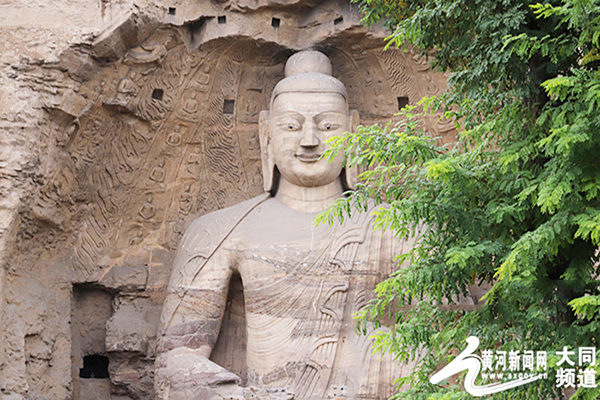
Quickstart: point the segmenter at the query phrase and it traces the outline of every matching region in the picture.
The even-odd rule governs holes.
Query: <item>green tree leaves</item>
[[[450,71],[448,92],[439,98],[422,99],[424,112],[441,109],[463,124],[456,145],[441,147],[420,125],[421,116],[413,106],[403,109],[399,125],[359,127],[358,131],[333,139],[332,154],[346,147],[347,162],[368,167],[357,190],[332,206],[320,219],[342,218],[353,210],[366,211],[370,201],[389,204],[375,211],[377,225],[402,237],[418,236],[417,245],[401,259],[411,262],[377,287],[377,296],[359,316],[362,326],[393,320],[390,332],[376,336],[377,350],[394,353],[400,362],[418,355],[419,368],[407,380],[412,388],[398,397],[430,399],[470,398],[457,385],[433,386],[427,382],[433,370],[448,362],[452,349],[461,349],[466,336],[477,335],[483,348],[545,350],[552,352],[565,346],[599,346],[600,318],[599,266],[600,226],[600,0],[551,0],[533,4],[522,0],[418,0],[414,1],[356,0],[365,12],[365,23],[382,21],[391,28],[390,45],[415,46],[441,71]],[[550,364],[550,379],[531,384],[493,398],[552,398],[562,395],[553,381],[555,364]],[[483,303],[469,306],[470,297],[480,285],[492,286]],[[578,398],[591,398],[592,390],[580,388]]]

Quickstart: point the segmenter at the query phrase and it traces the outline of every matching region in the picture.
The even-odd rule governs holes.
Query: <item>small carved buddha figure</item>
[[[148,220],[152,218],[156,213],[156,208],[152,201],[152,193],[148,193],[146,202],[143,204],[139,211],[139,215],[146,220]]]
[[[158,165],[155,166],[150,173],[149,178],[151,180],[157,183],[162,183],[165,179],[166,171],[164,167],[165,165],[165,159],[166,158],[162,157],[159,161]]]
[[[169,146],[176,147],[180,145],[182,141],[182,136],[180,132],[180,128],[178,124],[171,133],[169,133],[167,137],[166,142]]]
[[[326,139],[354,128],[358,122],[358,112],[348,110],[347,92],[342,82],[331,76],[332,66],[325,54],[314,51],[304,51],[291,56],[286,65],[285,78],[274,87],[269,110],[260,112],[259,124],[265,195],[203,216],[193,222],[184,235],[175,260],[161,318],[161,331],[156,364],[155,387],[159,399],[283,399],[310,400],[335,399],[385,399],[394,393],[394,380],[407,375],[406,366],[402,369],[388,357],[372,354],[369,336],[358,336],[352,316],[370,299],[373,287],[395,269],[393,259],[407,245],[372,229],[372,216],[354,212],[353,218],[332,227],[314,224],[315,217],[354,184],[355,172],[343,166],[343,153],[330,162],[320,156],[327,148]],[[209,360],[219,337],[231,282],[238,275],[242,281],[246,323],[245,334],[234,340],[245,341],[245,352],[228,356],[245,360],[244,379]]]
[[[136,74],[133,70],[130,77],[129,71],[126,76],[120,79],[117,86],[117,92],[113,101],[114,104],[126,107],[132,97],[135,97],[137,90],[136,85],[134,81]]]
[[[198,102],[196,99],[196,93],[197,92],[193,91],[188,96],[185,101],[183,107],[183,112],[194,116],[193,119],[197,118],[196,114],[198,110]]]
[[[191,210],[193,205],[193,201],[191,191],[191,183],[187,182],[185,185],[184,190],[181,194],[179,200],[179,212],[183,215],[188,215]]]

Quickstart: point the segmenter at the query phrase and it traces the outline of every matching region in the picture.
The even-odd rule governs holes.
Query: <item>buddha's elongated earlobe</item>
[[[352,190],[356,189],[357,178],[358,170],[356,165],[349,166],[347,162],[345,169],[345,185],[347,189]],[[359,114],[357,110],[350,110],[349,113],[350,124],[349,125],[350,132],[356,132],[356,129],[360,122]]]
[[[261,150],[263,185],[265,192],[270,192],[273,187],[274,167],[273,156],[270,144],[269,129],[269,111],[264,110],[260,112],[259,119],[259,137]]]

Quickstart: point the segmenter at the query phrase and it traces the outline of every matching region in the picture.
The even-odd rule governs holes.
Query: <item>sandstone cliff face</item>
[[[348,88],[351,108],[359,110],[363,124],[388,121],[401,106],[445,89],[444,77],[433,73],[414,53],[383,49],[386,32],[381,28],[368,29],[359,25],[360,13],[346,1],[275,0],[173,1],[67,1],[37,2],[14,0],[0,4],[0,105],[0,395],[2,399],[152,399],[153,366],[158,322],[174,251],[186,226],[198,216],[242,201],[262,193],[257,114],[266,107],[275,83],[282,78],[285,60],[295,51],[313,46],[327,54],[334,64],[334,73]],[[448,140],[453,136],[451,124],[430,119],[431,129]]]

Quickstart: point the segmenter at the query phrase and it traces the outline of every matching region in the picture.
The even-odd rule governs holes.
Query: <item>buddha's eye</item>
[[[340,126],[339,125],[333,122],[329,121],[323,121],[319,123],[319,130],[324,131],[334,130],[338,128]]]
[[[300,125],[296,122],[288,122],[283,126],[289,131],[296,131],[300,130]]]

